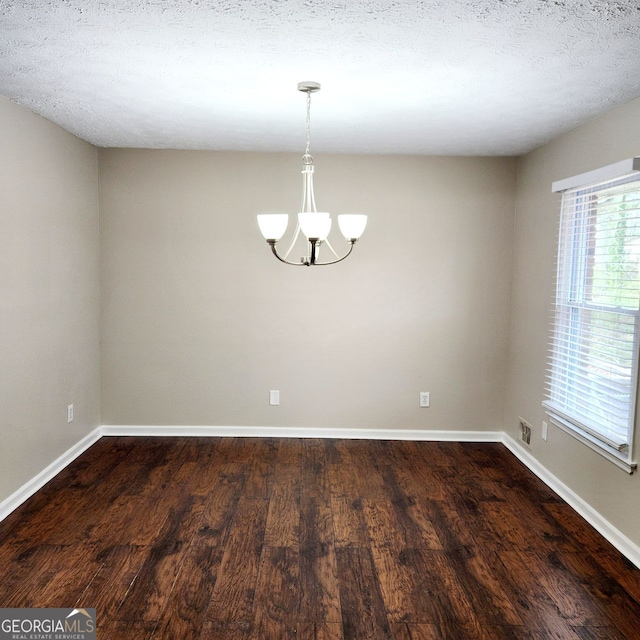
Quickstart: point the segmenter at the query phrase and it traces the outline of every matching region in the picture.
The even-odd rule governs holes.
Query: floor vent
[[[530,446],[531,440],[531,427],[526,421],[519,417],[519,421],[521,436],[521,441],[528,446]]]

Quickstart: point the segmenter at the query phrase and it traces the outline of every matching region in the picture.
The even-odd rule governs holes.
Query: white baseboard
[[[554,475],[509,435],[500,431],[434,431],[422,430],[310,428],[207,426],[151,426],[105,425],[95,429],[0,504],[0,522],[87,449],[104,436],[175,436],[208,437],[269,437],[359,439],[472,442],[501,442],[538,477],[573,508],[605,538],[634,564],[640,568],[640,548]]]
[[[101,428],[97,427],[93,431],[83,438],[60,456],[44,469],[7,498],[0,503],[0,522],[4,519],[24,502],[58,474],[74,460],[102,437]]]
[[[103,436],[185,436],[208,437],[260,437],[283,438],[325,438],[348,439],[392,440],[479,442],[502,442],[503,433],[499,431],[491,432],[461,431],[440,431],[418,430],[313,428],[269,427],[228,426],[142,426],[120,425],[105,425],[101,428]]]
[[[530,453],[508,434],[504,433],[502,443],[539,478],[546,484],[588,522],[607,540],[635,565],[640,569],[640,547],[614,526],[570,488],[555,476]]]

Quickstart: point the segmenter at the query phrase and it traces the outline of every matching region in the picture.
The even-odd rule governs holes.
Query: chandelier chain
[[[307,91],[307,98],[306,121],[306,137],[305,158],[308,157],[310,158],[310,117],[311,95],[311,91]]]

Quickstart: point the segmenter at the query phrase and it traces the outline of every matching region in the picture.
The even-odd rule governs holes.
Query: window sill
[[[551,411],[550,408],[545,406],[545,410],[552,424],[570,435],[601,455],[606,459],[631,475],[635,471],[637,464],[624,454],[602,442],[587,432],[582,430],[570,423]]]

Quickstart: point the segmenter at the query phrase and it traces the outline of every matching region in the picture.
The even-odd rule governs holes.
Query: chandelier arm
[[[340,257],[336,251],[333,248],[331,244],[328,239],[327,237],[324,241],[324,244],[326,244],[330,250],[334,255],[336,258],[340,258]]]
[[[300,232],[301,231],[299,222],[297,222],[296,227],[292,241],[284,256],[285,261],[289,256],[298,239]]]
[[[313,266],[323,266],[335,264],[340,262],[344,260],[352,253],[354,245],[356,241],[354,240],[350,240],[350,246],[348,251],[345,255],[341,257],[336,260],[328,262],[317,262],[313,263]]]
[[[289,265],[296,266],[309,266],[309,263],[305,262],[294,262],[290,261],[285,258],[281,257],[278,253],[276,247],[276,242],[271,240],[267,241],[271,248],[272,252],[277,259],[282,262]]]
[[[303,186],[301,200],[298,212],[304,212],[305,210],[306,194],[306,190],[305,186],[304,177],[303,178]]]
[[[306,209],[304,208],[300,211],[310,211],[315,212],[317,211],[316,206],[314,192],[313,177],[313,173],[305,173],[304,179],[305,199],[307,207]],[[313,166],[311,166],[311,170],[313,170]]]

